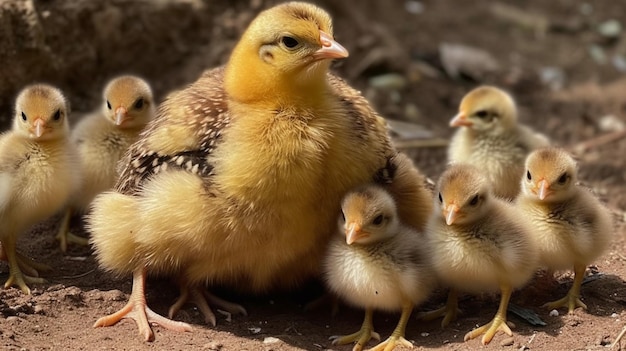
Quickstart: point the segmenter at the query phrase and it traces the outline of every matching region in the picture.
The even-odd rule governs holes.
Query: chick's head
[[[478,132],[498,134],[514,126],[517,121],[517,112],[515,103],[509,94],[498,88],[490,86],[481,86],[469,92],[462,100],[460,105],[458,114],[450,121],[450,126],[455,127],[467,127]]]
[[[288,2],[271,8],[260,13],[249,26],[234,49],[227,65],[225,80],[226,90],[231,98],[244,102],[285,100],[291,99],[295,97],[315,99],[315,94],[325,82],[330,59],[348,57],[348,51],[333,39],[333,31],[331,18],[325,11],[315,5],[299,2]]]
[[[522,180],[522,187],[524,195],[534,197],[542,201],[550,202],[555,201],[562,201],[572,195],[575,185],[577,176],[576,163],[572,157],[564,150],[559,148],[544,148],[533,151],[527,158],[525,164],[526,172]]]
[[[441,176],[438,183],[435,202],[435,206],[439,208],[443,217],[448,225],[460,225],[472,223],[486,215],[491,195],[489,181],[479,169],[472,165],[459,163],[460,164],[452,164]]]
[[[24,88],[18,95],[16,100],[13,126],[13,130],[29,138],[39,140],[52,140],[65,137],[69,133],[68,114],[68,104],[64,96],[60,90],[52,86],[44,84],[36,84]]]
[[[367,244],[376,242],[391,237],[397,230],[399,223],[395,201],[390,194],[381,188],[372,186],[368,186],[348,193],[343,199],[341,208],[342,214],[339,223],[341,233],[345,234],[347,244]]]
[[[132,76],[121,76],[110,81],[104,89],[104,102],[103,111],[106,118],[120,128],[127,128],[142,127],[152,119],[155,113],[154,101],[152,91],[147,82],[140,78]]]

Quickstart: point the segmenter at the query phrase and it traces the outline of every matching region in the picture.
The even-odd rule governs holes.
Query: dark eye
[[[281,38],[281,42],[288,48],[295,48],[299,43],[295,38],[287,36],[285,36]]]
[[[440,192],[438,196],[440,203],[444,202],[443,201],[442,196]]]
[[[27,120],[27,117],[25,113],[23,112],[22,111],[21,116],[22,120],[25,121]]]
[[[341,211],[341,217],[343,222],[345,222],[345,215],[343,211]]]
[[[474,206],[478,204],[479,200],[479,195],[475,195],[471,200],[469,204],[471,205],[469,206]]]
[[[135,103],[134,105],[135,109],[140,109],[142,108],[144,104],[144,100],[143,98],[139,98]]]
[[[489,115],[488,111],[484,110],[481,110],[477,112],[476,111],[475,116],[476,116],[480,118],[487,118]]]
[[[379,225],[382,224],[383,220],[384,219],[382,214],[374,218],[373,222],[371,222],[375,225]]]
[[[112,108],[112,107],[109,101],[107,99],[106,104],[108,109],[111,110]]]
[[[567,174],[568,173],[564,173],[559,177],[558,182],[560,184],[565,184],[565,181],[566,183],[568,177]]]
[[[532,178],[531,174],[529,170],[527,170],[527,172],[526,176],[528,180],[532,180]]]
[[[61,117],[61,113],[60,110],[58,110],[54,113],[53,118],[54,121],[59,121]]]

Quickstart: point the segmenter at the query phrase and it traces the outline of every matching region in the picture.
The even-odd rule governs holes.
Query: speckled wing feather
[[[159,106],[156,119],[149,124],[119,163],[119,177],[115,188],[120,192],[126,194],[134,194],[139,191],[143,182],[155,174],[170,167],[181,168],[208,178],[214,168],[208,163],[207,158],[221,140],[222,132],[230,123],[230,116],[228,112],[226,94],[223,89],[223,80],[224,68],[220,67],[207,71],[194,83],[180,91],[170,94],[164,103]],[[172,138],[167,132],[182,131],[190,137],[181,136]]]

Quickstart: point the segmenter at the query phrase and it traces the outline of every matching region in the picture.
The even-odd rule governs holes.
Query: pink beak
[[[474,124],[466,118],[468,117],[464,114],[465,113],[459,112],[450,122],[450,126],[453,127],[462,127],[460,126],[470,127]]]
[[[324,32],[320,30],[320,40],[323,46],[313,54],[314,60],[329,59],[340,58],[344,58],[349,56],[349,52],[340,44],[334,40],[329,34]]]
[[[450,204],[444,209],[444,213],[446,220],[446,224],[448,225],[452,225],[456,219],[457,218],[457,214],[459,210],[458,206],[455,204]]]
[[[120,125],[125,121],[127,114],[127,109],[123,107],[118,107],[115,111],[115,124],[119,126]]]
[[[540,200],[544,200],[549,194],[550,193],[549,186],[548,182],[544,179],[539,182],[539,191],[538,196]]]
[[[362,237],[362,234],[360,226],[355,223],[350,223],[346,231],[346,242],[349,246],[350,245],[358,240],[358,239]]]
[[[35,132],[35,136],[38,138],[42,136],[45,130],[45,122],[43,119],[39,118],[38,118],[34,120]]]

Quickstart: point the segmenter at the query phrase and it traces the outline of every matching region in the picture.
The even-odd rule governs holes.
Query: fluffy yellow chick
[[[421,303],[428,297],[436,282],[422,243],[424,238],[420,233],[400,222],[395,201],[389,193],[379,186],[369,186],[359,188],[347,194],[342,203],[342,217],[339,224],[339,235],[331,241],[324,265],[326,283],[332,292],[353,305],[365,308],[365,318],[360,330],[350,335],[332,337],[334,344],[356,343],[352,351],[360,351],[371,337],[381,339],[373,330],[372,317],[374,309],[380,309],[388,311],[402,311],[400,319],[391,336],[371,350],[393,350],[397,344],[412,347],[411,343],[404,338],[406,325],[414,306]]]
[[[516,104],[511,96],[501,89],[490,86],[481,86],[471,91],[462,99],[458,113],[450,122],[451,127],[460,127],[453,136],[448,151],[448,161],[453,162],[468,162],[485,171],[489,179],[493,184],[493,193],[497,196],[512,200],[519,194],[520,190],[519,180],[523,173],[523,164],[528,153],[535,149],[549,145],[547,138],[518,123]]]
[[[38,271],[46,266],[33,263],[16,252],[16,243],[18,236],[35,224],[53,215],[65,205],[70,195],[78,185],[77,158],[69,141],[68,110],[67,102],[60,90],[48,85],[39,84],[26,87],[18,95],[15,106],[15,113],[12,130],[0,135],[0,239],[5,257],[9,264],[9,277],[5,284],[5,288],[15,285],[25,293],[30,295],[30,290],[26,283],[43,283],[43,279],[38,277]]]
[[[134,287],[127,305],[119,313],[99,319],[95,326],[112,325],[125,316],[135,318],[141,333],[147,341],[154,337],[149,320],[175,330],[190,330],[189,326],[155,315],[146,305],[144,294],[145,274],[176,274],[180,279],[183,294],[170,310],[171,317],[189,297],[201,307],[207,321],[214,321],[207,301],[224,305],[224,301],[205,293],[205,284],[219,283],[249,292],[261,292],[276,288],[291,288],[320,273],[321,261],[329,239],[335,231],[341,199],[348,190],[365,183],[378,182],[389,188],[399,204],[412,204],[414,208],[404,210],[412,216],[403,221],[419,229],[425,226],[431,204],[417,203],[405,195],[425,192],[422,175],[408,167],[407,159],[397,155],[390,141],[385,121],[372,109],[362,95],[328,72],[331,59],[346,57],[349,53],[333,39],[331,19],[325,11],[308,3],[288,2],[262,12],[253,20],[234,49],[226,66],[205,72],[195,83],[171,95],[159,108],[157,115],[122,161],[123,169],[114,192],[106,192],[96,197],[87,223],[100,267],[119,274],[133,273]],[[226,303],[226,308],[236,312],[246,311],[240,306]]]
[[[442,283],[451,288],[451,294],[444,312],[448,321],[455,317],[457,304],[456,295],[457,291],[480,293],[500,290],[501,294],[500,306],[492,321],[466,334],[464,340],[469,340],[483,334],[482,343],[487,345],[498,331],[513,335],[506,323],[506,313],[510,296],[513,290],[522,286],[532,277],[536,266],[537,256],[529,230],[517,211],[511,204],[494,196],[491,191],[493,186],[479,169],[470,164],[456,164],[450,166],[443,174],[438,182],[435,209],[427,228],[429,252],[433,260],[434,269]]]
[[[147,82],[136,76],[120,76],[110,81],[105,87],[102,107],[95,112],[83,118],[74,128],[71,135],[71,139],[77,150],[81,163],[82,186],[77,193],[72,196],[69,206],[63,217],[57,238],[60,242],[61,251],[66,252],[68,242],[84,245],[88,243],[87,239],[75,235],[69,232],[69,221],[72,213],[84,213],[97,194],[113,188],[118,175],[116,170],[117,164],[131,144],[137,140],[140,132],[155,115],[155,105],[151,89]]]
[[[586,309],[586,305],[580,300],[580,290],[586,267],[608,248],[613,232],[613,225],[610,214],[590,192],[576,185],[577,176],[576,163],[566,151],[558,148],[544,148],[535,151],[529,155],[525,163],[526,173],[522,180],[522,193],[517,200],[517,205],[534,227],[533,236],[539,251],[539,264],[553,270],[565,269],[573,267],[575,275],[572,287],[564,298],[545,304],[550,310],[566,306],[571,314],[575,308],[582,307]]]

